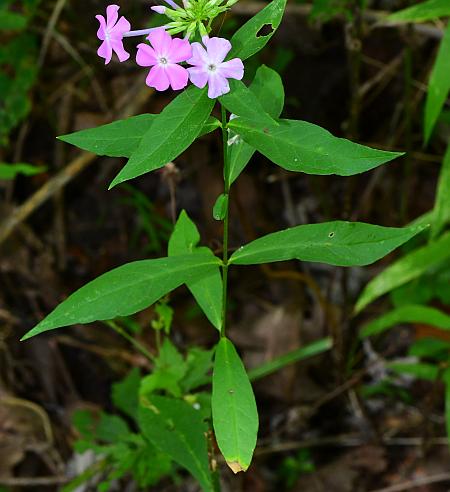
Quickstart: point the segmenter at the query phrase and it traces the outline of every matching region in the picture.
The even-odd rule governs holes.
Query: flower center
[[[208,66],[208,70],[211,72],[215,72],[217,68],[215,64],[209,64]]]
[[[166,57],[160,57],[159,62],[162,66],[163,64],[163,66],[168,64],[168,61]]]

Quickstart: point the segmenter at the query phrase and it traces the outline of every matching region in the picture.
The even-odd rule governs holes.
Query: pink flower
[[[108,5],[106,12],[106,18],[101,15],[97,15],[96,17],[100,24],[97,34],[97,36],[102,42],[97,52],[99,56],[105,59],[105,64],[107,64],[111,61],[113,50],[117,55],[121,63],[126,60],[131,56],[124,49],[122,40],[125,33],[129,31],[131,26],[128,20],[122,16],[118,21],[118,12],[120,7],[116,5]]]
[[[229,84],[227,79],[231,78],[241,80],[244,74],[244,67],[241,59],[237,58],[224,62],[225,58],[231,49],[231,44],[228,40],[216,37],[211,38],[203,37],[203,43],[206,47],[206,51],[200,43],[192,43],[193,55],[187,62],[194,67],[188,68],[190,79],[194,85],[200,88],[205,87],[208,83],[208,94],[209,98],[216,98],[229,92],[230,90]]]
[[[146,82],[147,85],[154,88],[159,91],[163,91],[171,87],[175,90],[183,89],[188,83],[189,75],[187,69],[178,64],[185,61],[192,56],[192,49],[188,41],[178,38],[172,39],[162,26],[152,30],[147,38],[150,42],[152,47],[144,43],[138,44],[138,50],[136,61],[138,65],[146,67],[152,67],[147,77]]]

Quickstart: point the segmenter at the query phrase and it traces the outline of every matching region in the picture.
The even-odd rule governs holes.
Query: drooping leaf
[[[137,261],[123,265],[104,274],[82,287],[70,296],[58,306],[45,318],[21,339],[24,340],[43,332],[57,328],[74,324],[83,324],[98,320],[107,320],[119,316],[127,316],[135,313],[151,305],[164,295],[186,282],[190,282],[203,276],[210,266],[219,264],[220,260],[209,251],[203,251],[194,254],[147,260]]]
[[[247,470],[251,462],[257,439],[258,425],[258,414],[254,394],[244,366],[231,341],[223,337],[217,346],[215,357],[213,377],[212,404],[213,425],[218,446],[228,465],[234,473]]]
[[[425,110],[424,139],[427,143],[430,137],[446,101],[450,90],[450,23],[446,29],[444,36],[441,42],[437,57],[432,70],[429,82],[426,101]]]
[[[230,264],[248,265],[297,259],[304,261],[320,262],[338,266],[361,266],[370,264],[380,259],[404,243],[424,229],[420,227],[392,228],[356,222],[335,221],[326,223],[302,225],[267,235],[256,240],[236,250],[229,260]]]
[[[318,175],[329,175],[333,174],[347,176],[358,174],[372,169],[388,162],[402,155],[401,153],[378,150],[358,144],[342,138],[335,137],[326,130],[316,125],[303,121],[282,119],[272,123],[268,121],[267,116],[250,118],[243,116],[230,121],[229,128],[238,134],[248,143],[276,164],[287,170]]]
[[[206,438],[207,426],[202,419],[200,413],[184,401],[160,396],[154,395],[144,399],[140,408],[139,415],[140,427],[145,437],[157,448],[166,453],[177,463],[188,470],[199,482],[205,492],[214,492],[208,458]]]
[[[24,163],[12,164],[0,163],[0,180],[10,180],[15,178],[19,174],[26,176],[33,176],[45,172],[47,168],[43,166],[36,166],[29,164]]]
[[[78,131],[67,135],[59,136],[58,139],[82,149],[99,155],[103,155],[113,157],[125,157],[130,158],[132,154],[139,146],[143,137],[149,130],[158,115],[152,114],[143,114],[134,116],[97,127]],[[200,136],[213,131],[220,126],[220,122],[214,117],[210,117],[204,125],[199,135]]]
[[[268,5],[249,20],[240,28],[236,32],[231,39],[232,49],[230,53],[229,58],[237,57],[245,60],[259,51],[264,47],[273,35],[280,24],[285,10],[287,0],[272,0]]]
[[[432,238],[436,238],[447,224],[450,223],[450,145],[449,145],[443,160],[443,162],[439,177],[438,184],[437,196],[434,209],[434,213],[431,234],[432,232]]]
[[[222,286],[222,277],[220,271],[219,264],[213,264],[208,268],[203,270],[203,276],[199,277],[187,282],[186,284],[199,305],[211,323],[220,331],[222,324],[222,305],[223,301]],[[213,254],[207,247],[197,247],[200,237],[198,230],[185,211],[183,210],[180,214],[169,242],[168,251],[169,257],[191,253],[197,254],[199,252],[206,251]]]
[[[446,330],[450,330],[450,316],[435,308],[421,305],[406,305],[395,309],[380,317],[370,322],[363,327],[360,333],[360,337],[362,338],[381,333],[396,325],[404,323],[423,323]]]
[[[365,307],[379,297],[404,284],[414,279],[419,277],[428,270],[435,267],[445,260],[450,257],[450,232],[444,235],[434,242],[426,245],[404,256],[395,262],[367,284],[359,298],[356,304],[355,311],[359,312]]]
[[[427,357],[434,358],[438,357],[442,354],[446,354],[450,353],[450,341],[443,340],[432,337],[425,338],[421,338],[415,341],[410,347],[408,351],[408,355],[414,357]]]
[[[118,184],[162,167],[177,157],[191,145],[193,141],[197,138],[208,119],[214,105],[214,100],[207,97],[207,89],[199,89],[192,85],[175,98],[155,119],[148,130],[143,136],[139,145],[132,154],[128,162],[111,183],[110,188]]]
[[[399,11],[394,13],[388,17],[388,20],[396,22],[422,22],[436,19],[445,16],[450,16],[450,3],[446,0],[428,0]]]
[[[277,72],[262,64],[258,69],[252,83],[249,88],[260,102],[263,109],[273,118],[278,118],[283,110],[284,104],[284,90],[281,78]],[[229,155],[229,173],[228,180],[230,185],[235,181],[247,165],[255,152],[255,149],[244,141],[237,135],[229,139],[228,153]]]

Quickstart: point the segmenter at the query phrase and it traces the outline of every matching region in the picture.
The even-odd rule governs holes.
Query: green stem
[[[125,330],[114,322],[112,321],[105,321],[105,324],[111,328],[120,335],[133,345],[138,351],[150,361],[153,362],[154,360],[154,356],[139,342],[134,338]]]
[[[229,219],[229,194],[230,190],[229,177],[228,141],[227,122],[227,116],[225,107],[221,105],[222,123],[222,134],[223,152],[224,174],[224,194],[227,195],[226,206],[226,210],[224,219],[223,238],[223,263],[222,267],[223,279],[223,294],[222,317],[221,337],[225,337],[227,305],[227,295],[228,273],[228,241]]]

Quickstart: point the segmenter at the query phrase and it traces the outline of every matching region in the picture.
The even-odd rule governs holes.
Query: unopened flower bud
[[[166,7],[164,6],[152,6],[151,9],[152,10],[157,13],[162,15],[166,13]]]

